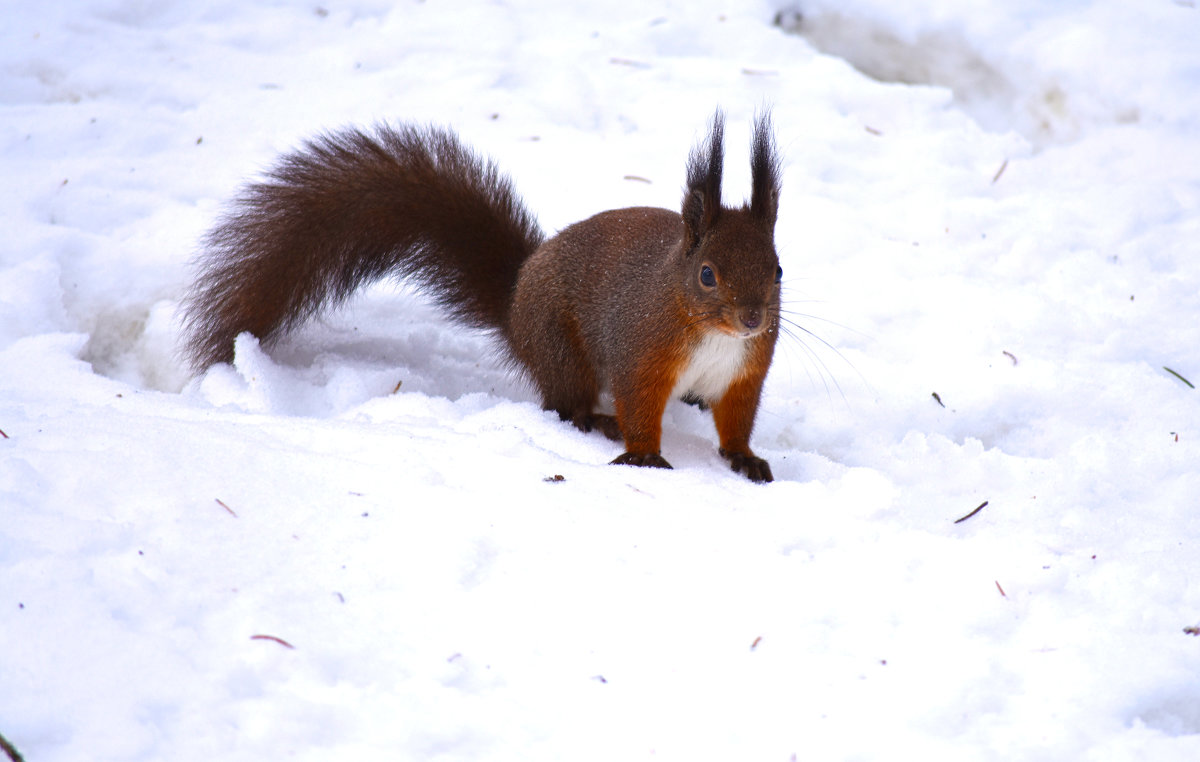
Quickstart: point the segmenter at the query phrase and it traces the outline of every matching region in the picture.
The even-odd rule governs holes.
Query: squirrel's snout
[[[749,307],[736,310],[730,321],[731,330],[745,339],[756,335],[766,328],[765,310],[761,307]]]

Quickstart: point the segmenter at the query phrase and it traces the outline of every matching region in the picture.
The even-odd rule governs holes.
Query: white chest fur
[[[708,334],[695,349],[687,366],[679,378],[672,393],[672,398],[678,398],[690,392],[708,402],[719,401],[733,380],[740,374],[746,357],[747,340],[714,332]]]

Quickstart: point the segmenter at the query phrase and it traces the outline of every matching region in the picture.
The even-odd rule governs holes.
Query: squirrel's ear
[[[700,239],[715,223],[721,209],[721,187],[723,160],[723,141],[724,119],[722,112],[717,109],[712,121],[707,142],[696,147],[690,155],[687,172],[687,184],[682,204],[682,214],[685,225],[685,233],[688,239],[686,249],[690,251]]]
[[[764,111],[756,119],[752,138],[751,155],[752,191],[750,209],[754,217],[773,228],[777,217],[781,177],[781,169],[772,130],[770,111]]]

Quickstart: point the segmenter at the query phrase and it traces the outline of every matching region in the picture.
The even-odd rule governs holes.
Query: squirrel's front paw
[[[738,453],[731,453],[721,449],[720,454],[729,461],[733,471],[741,473],[754,482],[761,483],[772,482],[773,478],[770,467],[766,460],[750,454]]]
[[[644,453],[626,452],[611,461],[611,464],[620,465],[631,465],[643,467],[648,467],[672,469],[672,466],[658,453]]]

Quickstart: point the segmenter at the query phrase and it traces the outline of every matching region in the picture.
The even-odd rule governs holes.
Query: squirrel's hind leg
[[[569,421],[583,432],[599,431],[609,439],[619,441],[623,439],[616,417],[594,412],[599,402],[600,388],[596,371],[588,356],[585,343],[574,321],[564,319],[565,309],[547,308],[546,304],[536,304],[530,298],[517,298],[510,321],[523,326],[520,340],[510,340],[510,351],[541,393],[543,409],[556,411],[562,421]],[[554,296],[552,291],[547,301],[553,302]]]
[[[623,441],[623,436],[615,416],[596,413],[589,413],[581,416],[574,416],[570,419],[576,427],[585,432],[598,431],[612,441]]]
[[[599,388],[589,373],[579,372],[569,382],[563,377],[564,369],[559,368],[552,374],[543,371],[534,375],[534,379],[542,392],[544,409],[557,412],[561,420],[568,421],[578,429],[587,433],[598,431],[610,440],[620,441],[624,439],[616,416],[594,412],[599,400]]]

